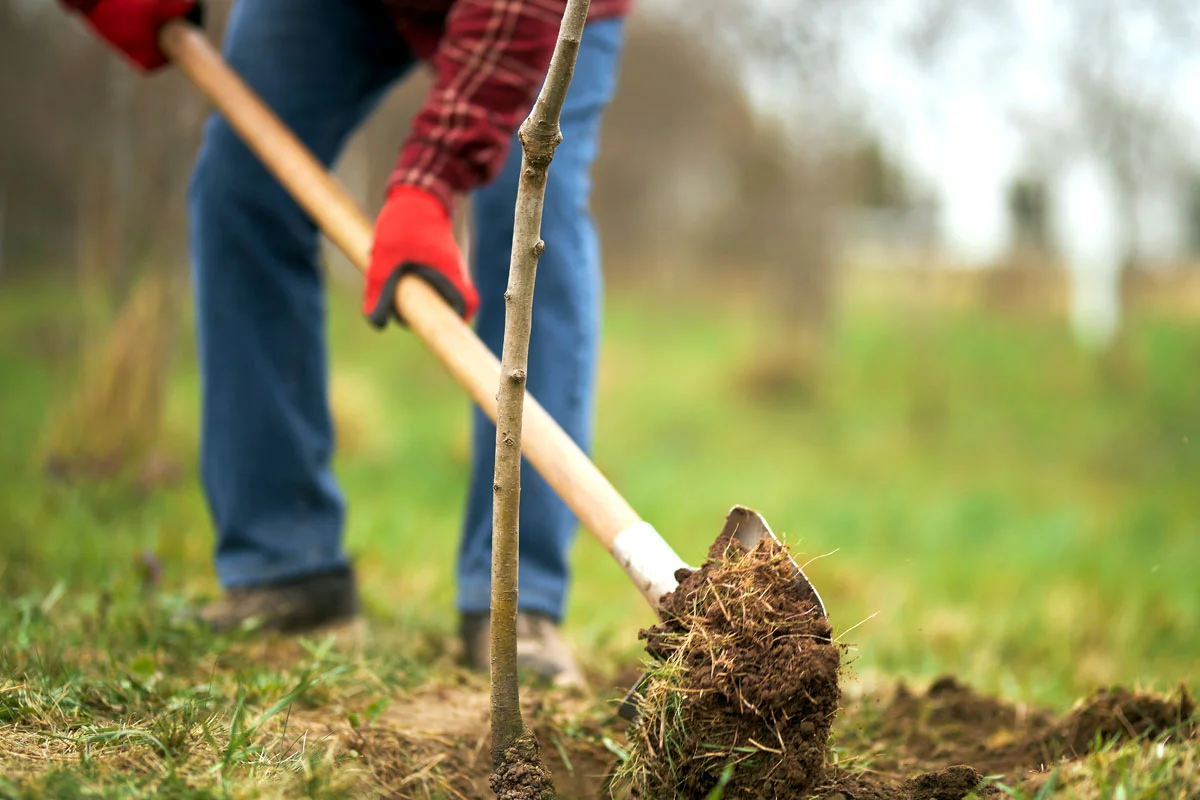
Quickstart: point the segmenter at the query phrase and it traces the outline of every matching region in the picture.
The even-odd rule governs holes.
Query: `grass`
[[[1099,800],[1103,798],[1117,800],[1188,800],[1200,794],[1200,744],[1171,744],[1156,743],[1148,746],[1134,744],[1102,747],[1079,763],[1048,773],[1046,779],[1034,788],[1017,788],[998,781],[988,783],[1015,800],[1046,800],[1052,797],[1064,800]]]
[[[265,787],[268,791],[253,796],[337,797],[340,788],[321,745],[288,732],[288,716],[293,709],[323,706],[333,693],[351,696],[379,683],[376,674],[366,683],[360,669],[326,649],[310,645],[297,663],[273,666],[237,656],[237,649],[176,618],[169,599],[133,607],[94,604],[95,597],[80,597],[75,610],[59,608],[51,596],[36,604],[28,597],[9,605],[3,617],[4,630],[16,636],[4,650],[5,674],[11,676],[0,685],[0,719],[5,725],[0,752],[0,797],[207,797],[252,796],[238,787]]]
[[[812,401],[766,393],[745,374],[772,330],[752,302],[714,304],[700,297],[676,306],[614,292],[607,311],[595,460],[618,488],[685,558],[698,562],[735,502],[758,508],[804,559],[823,556],[806,567],[841,633],[850,629],[856,691],[950,672],[983,690],[1060,709],[1101,684],[1120,683],[1160,690],[1195,681],[1200,654],[1200,594],[1194,588],[1200,558],[1200,322],[1138,316],[1115,354],[1099,360],[1076,349],[1061,321],[945,314],[918,319],[848,308],[820,394]],[[96,488],[46,482],[36,459],[47,415],[74,378],[79,334],[57,288],[8,286],[0,296],[0,469],[0,775],[0,797],[334,797],[363,792],[362,771],[329,754],[328,742],[291,738],[296,713],[362,720],[449,669],[454,560],[469,455],[466,400],[416,340],[397,330],[381,337],[354,315],[354,297],[333,298],[330,331],[336,365],[333,397],[343,422],[337,472],[352,503],[346,540],[358,563],[378,640],[361,659],[314,641],[293,657],[263,664],[252,637],[210,637],[178,616],[188,599],[215,591],[209,559],[212,536],[195,478],[197,377],[187,325],[169,388],[165,447],[185,468],[180,485],[146,493],[130,480]],[[585,532],[574,551],[568,634],[595,675],[637,663],[637,631],[654,619],[620,570]],[[1198,773],[1195,747],[1105,751],[1061,779],[1056,797],[1169,797]],[[161,582],[147,586],[143,553],[162,563]]]

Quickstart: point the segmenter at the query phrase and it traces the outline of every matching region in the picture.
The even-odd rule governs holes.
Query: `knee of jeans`
[[[270,183],[266,180],[267,174],[262,165],[223,118],[213,116],[206,125],[202,144],[188,186],[188,203],[194,224],[202,224],[214,214],[228,214],[256,200]]]
[[[212,116],[205,124],[200,148],[189,181],[187,195],[189,207],[194,210],[201,208],[213,195],[213,163],[219,162],[221,149],[223,149],[221,128],[225,125],[218,117]]]

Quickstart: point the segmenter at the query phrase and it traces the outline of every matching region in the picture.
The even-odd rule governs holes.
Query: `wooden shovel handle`
[[[216,107],[247,144],[310,215],[327,236],[363,274],[367,271],[374,228],[346,190],[225,62],[200,29],[178,19],[164,26],[159,39],[162,49]],[[575,443],[528,393],[524,404],[523,453],[588,529],[611,553],[616,536],[640,522],[638,515]],[[499,361],[440,296],[422,280],[410,275],[399,282],[395,302],[404,319],[494,422],[501,373]]]

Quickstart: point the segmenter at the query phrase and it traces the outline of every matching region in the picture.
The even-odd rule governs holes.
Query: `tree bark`
[[[540,233],[546,183],[551,159],[562,138],[559,123],[563,104],[573,73],[590,0],[568,0],[546,79],[531,112],[518,129],[523,153],[516,206],[508,288],[505,294],[506,315],[502,354],[496,430],[490,635],[490,660],[493,764],[498,765],[505,750],[513,746],[526,730],[520,713],[517,666],[516,633],[518,583],[520,473],[522,424],[534,284],[538,261],[545,248]]]

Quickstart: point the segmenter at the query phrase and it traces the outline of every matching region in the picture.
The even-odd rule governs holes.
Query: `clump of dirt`
[[[841,699],[839,681],[842,647],[831,641],[831,626],[796,577],[795,567],[784,546],[766,537],[750,552],[734,540],[715,543],[700,569],[677,571],[678,588],[663,599],[660,623],[640,632],[651,660],[648,680],[639,691],[639,721],[629,732],[630,750],[616,777],[638,798],[702,797],[722,783],[728,797],[801,796],[822,779],[829,733]]]
[[[1054,758],[1044,741],[1052,730],[1050,717],[1045,712],[1015,705],[996,698],[984,696],[950,676],[942,676],[933,682],[924,694],[917,695],[901,683],[882,715],[882,723],[876,739],[899,744],[899,750],[883,762],[888,767],[925,767],[949,764],[969,764],[988,774],[1007,774],[1015,765],[1038,764]]]
[[[1196,713],[1197,707],[1186,686],[1180,685],[1178,699],[1135,693],[1124,687],[1113,687],[1101,689],[1069,713],[1052,737],[1052,741],[1060,743],[1066,754],[1078,756],[1087,753],[1098,739],[1104,742],[1161,738],[1168,741],[1185,739],[1197,735]]]
[[[821,785],[814,790],[813,800],[908,800],[907,796],[903,794],[888,781],[886,777],[869,772],[858,772],[846,769],[832,768],[826,771],[825,778]]]
[[[528,731],[510,747],[505,750],[489,781],[489,786],[500,800],[555,800],[556,795],[551,777],[542,760],[539,744],[532,734]]]
[[[1197,737],[1196,703],[1183,685],[1175,697],[1135,693],[1122,687],[1100,690],[1062,717],[981,694],[950,676],[936,679],[923,694],[900,684],[889,701],[874,696],[846,706],[836,731],[837,743],[851,763],[827,769],[825,779],[813,791],[818,800],[959,800],[974,791],[981,797],[1002,796],[998,787],[981,783],[982,776],[1001,776],[1004,781],[1034,795],[1055,768],[1084,757],[1108,741],[1177,741]],[[866,708],[882,700],[882,708],[876,712]]]
[[[858,772],[843,768],[832,768],[827,771],[826,778],[815,791],[812,800],[963,800],[974,791],[978,797],[988,797],[999,791],[991,787],[981,787],[984,777],[977,769],[963,765],[954,765],[940,770],[921,773],[906,779],[870,771]]]
[[[911,800],[961,800],[978,787],[984,776],[977,770],[969,766],[956,765],[934,772],[927,772],[905,782],[901,788],[908,793]]]
[[[950,676],[943,676],[932,683],[927,691],[928,711],[927,721],[932,725],[942,727],[964,725],[989,735],[999,730],[1009,729],[1016,725],[1019,714],[1014,706],[994,698],[984,696]]]

